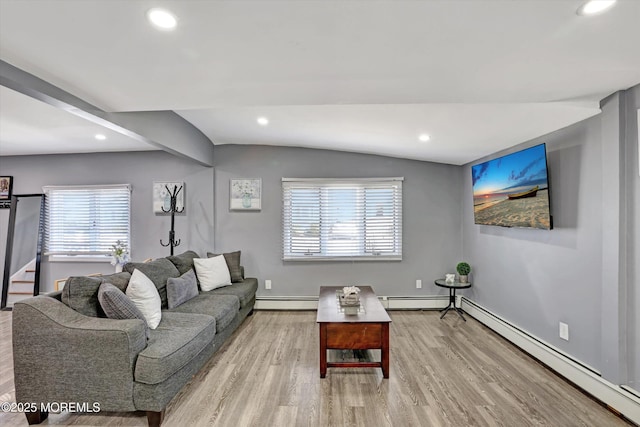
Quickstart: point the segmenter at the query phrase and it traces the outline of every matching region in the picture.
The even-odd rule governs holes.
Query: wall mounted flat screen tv
[[[552,229],[552,218],[550,209],[549,186],[546,151],[546,144],[541,144],[479,164],[472,167],[473,196],[474,206],[474,219],[476,224],[490,225],[508,227],[518,227],[544,229]]]

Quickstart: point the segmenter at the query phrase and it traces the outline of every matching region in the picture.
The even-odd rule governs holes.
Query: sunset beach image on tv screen
[[[493,225],[508,227],[524,227],[544,229],[552,229],[549,202],[549,193],[548,176],[545,143],[473,166],[472,171],[474,211],[475,224]]]

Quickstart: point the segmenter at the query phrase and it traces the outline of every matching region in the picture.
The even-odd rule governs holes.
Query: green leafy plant
[[[469,264],[465,262],[460,262],[459,264],[458,262],[456,269],[459,275],[463,275],[465,276],[469,274],[471,270],[471,268]]]

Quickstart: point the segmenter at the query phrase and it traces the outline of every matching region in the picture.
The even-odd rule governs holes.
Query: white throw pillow
[[[131,277],[125,293],[144,316],[148,326],[152,329],[156,329],[161,319],[161,300],[157,289],[152,281],[143,273],[139,270],[135,269]]]
[[[231,279],[229,270],[227,264],[223,255],[207,258],[194,258],[194,264],[198,280],[199,280],[202,291],[209,291],[221,287],[231,285]]]

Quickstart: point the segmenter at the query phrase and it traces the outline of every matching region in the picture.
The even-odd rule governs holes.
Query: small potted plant
[[[459,282],[462,283],[468,283],[468,274],[470,273],[471,269],[470,265],[466,262],[460,262],[459,264],[458,262],[456,269],[459,275]]]

